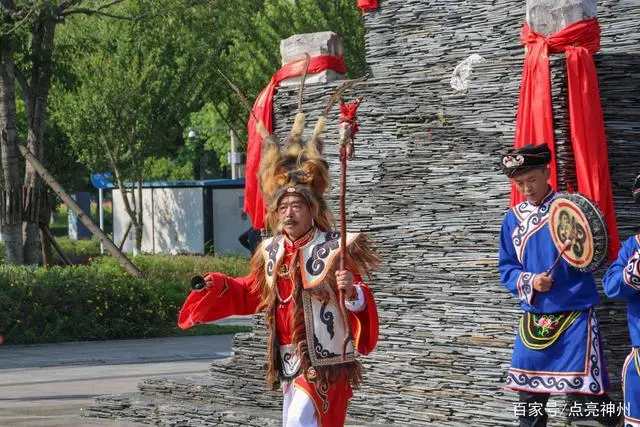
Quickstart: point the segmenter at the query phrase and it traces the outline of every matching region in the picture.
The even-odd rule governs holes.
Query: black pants
[[[618,408],[617,402],[612,401],[606,393],[600,396],[580,394],[571,394],[566,396],[569,403],[565,408],[570,408],[574,401],[578,404],[577,408],[583,408],[582,413],[572,412],[565,410],[563,414],[573,420],[595,420],[606,426],[617,426],[622,416],[616,412],[612,415],[604,415],[599,411],[598,416],[594,416],[585,410],[587,407],[587,403],[594,404],[599,408],[606,404],[613,404]],[[545,393],[541,393],[519,392],[519,399],[521,403],[519,414],[526,414],[519,416],[520,423],[519,427],[546,427],[548,418],[546,407],[550,395]]]

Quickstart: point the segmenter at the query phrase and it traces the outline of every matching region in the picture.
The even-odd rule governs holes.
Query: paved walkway
[[[97,395],[136,392],[139,381],[154,376],[190,375],[206,374],[212,361],[231,355],[232,335],[220,335],[136,340],[123,340],[33,345],[0,346],[0,427],[48,427],[115,426],[132,427],[140,424],[117,421],[81,418],[81,410],[90,404]],[[247,319],[229,323],[251,323]]]

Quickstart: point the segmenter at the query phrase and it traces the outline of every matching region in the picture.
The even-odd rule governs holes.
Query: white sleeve
[[[349,311],[354,312],[359,312],[363,310],[366,306],[366,301],[363,292],[361,288],[358,284],[353,284],[358,296],[358,299],[350,300],[345,300],[345,306]]]

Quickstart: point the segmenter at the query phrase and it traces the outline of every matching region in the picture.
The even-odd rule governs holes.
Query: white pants
[[[319,427],[314,404],[308,395],[304,392],[290,383],[283,383],[284,400],[283,407],[283,427]]]

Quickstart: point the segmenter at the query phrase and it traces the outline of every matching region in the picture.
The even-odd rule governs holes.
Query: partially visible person
[[[503,221],[500,235],[498,268],[504,287],[516,297],[523,311],[515,341],[510,369],[507,376],[506,388],[518,392],[522,408],[519,415],[520,427],[543,427],[547,425],[546,404],[551,394],[565,394],[585,410],[587,403],[599,407],[612,403],[606,392],[610,385],[604,358],[599,328],[594,309],[600,300],[593,275],[574,268],[562,258],[550,275],[546,273],[559,254],[553,242],[548,223],[551,204],[557,193],[549,186],[551,153],[546,143],[536,146],[528,145],[508,153],[502,157],[503,172],[509,177],[526,200],[508,211]],[[617,426],[619,416],[604,416],[598,411],[597,420],[606,426]],[[581,413],[579,418],[586,418],[586,413]]]
[[[242,246],[251,252],[252,256],[254,254],[256,249],[259,245],[262,240],[262,236],[260,230],[257,230],[250,226],[246,231],[241,234],[238,239]]]
[[[618,258],[608,269],[603,279],[603,285],[606,295],[613,299],[626,299],[628,303],[628,312],[627,316],[632,348],[624,363],[622,375],[623,382],[625,427],[640,427],[640,234],[636,234],[625,241],[619,251]],[[632,192],[636,203],[640,203],[640,174],[635,180]]]

